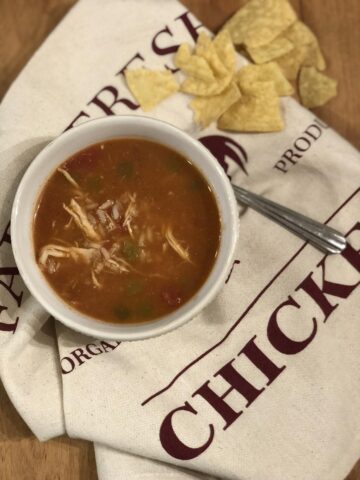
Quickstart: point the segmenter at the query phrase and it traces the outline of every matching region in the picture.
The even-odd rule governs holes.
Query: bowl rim
[[[102,339],[115,340],[142,340],[164,334],[173,330],[188,322],[198,314],[211,302],[221,289],[231,268],[239,233],[237,203],[230,182],[223,169],[212,153],[196,139],[178,128],[164,121],[139,115],[120,115],[90,120],[62,133],[47,144],[30,163],[19,184],[15,195],[11,215],[11,233],[13,254],[20,274],[26,286],[30,292],[46,311],[66,326],[85,335]],[[20,223],[20,211],[24,193],[29,182],[34,182],[34,176],[36,169],[46,161],[53,149],[63,142],[65,144],[88,130],[107,125],[105,124],[122,126],[134,124],[135,129],[145,125],[164,130],[164,134],[171,133],[190,145],[192,149],[207,158],[209,168],[214,170],[221,184],[223,198],[229,210],[230,225],[227,224],[226,233],[229,244],[226,257],[220,266],[220,271],[209,291],[199,295],[207,284],[220,259],[218,255],[207,278],[198,291],[183,306],[171,313],[148,322],[132,324],[113,324],[96,319],[80,312],[65,302],[50,286],[36,263],[35,258],[25,260],[21,253],[20,234],[24,228],[28,228],[29,224]],[[51,176],[57,167],[69,157],[65,156],[62,160],[56,163],[49,174],[34,187],[36,193],[31,197],[32,206],[36,205],[47,178]],[[66,314],[58,310],[45,296],[49,293],[61,300]],[[41,274],[42,282],[45,291],[37,287],[31,278],[34,268]],[[166,142],[144,135],[123,135],[129,138],[133,137],[144,138],[167,146]],[[169,319],[183,308],[191,302],[193,306],[175,318]],[[87,319],[91,325],[85,326],[79,323],[80,318]],[[76,151],[101,142],[101,139],[87,144]],[[224,233],[222,228],[219,251],[221,251]],[[220,192],[211,184],[216,198]],[[206,172],[202,171],[205,179],[209,182]],[[223,213],[217,201],[220,215]],[[69,317],[79,317],[77,321]],[[177,150],[172,145],[167,147]],[[32,234],[29,240],[32,242]]]

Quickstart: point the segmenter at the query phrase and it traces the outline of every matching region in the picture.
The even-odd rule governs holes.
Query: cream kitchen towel
[[[200,28],[199,21],[175,0],[80,0],[37,52],[6,95],[0,107],[0,375],[13,403],[41,441],[65,432],[71,436],[94,441],[100,480],[212,478],[258,480],[342,480],[360,454],[360,324],[359,320],[360,240],[360,157],[357,151],[320,120],[289,97],[281,101],[287,129],[275,134],[231,134],[219,131],[213,126],[200,132],[195,129],[186,96],[179,93],[168,99],[147,115],[165,120],[194,135],[208,147],[236,183],[337,228],[348,235],[348,246],[342,255],[328,257],[255,212],[241,209],[240,239],[232,272],[217,299],[201,314],[178,330],[154,339],[132,343],[87,338],[55,322],[55,327],[21,282],[11,252],[9,218],[14,193],[25,168],[48,141],[66,129],[102,115],[143,114],[126,87],[122,73],[126,67],[173,68],[172,55],[181,41],[193,42]]]

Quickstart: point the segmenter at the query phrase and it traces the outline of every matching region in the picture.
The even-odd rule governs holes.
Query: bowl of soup
[[[178,327],[195,316],[211,302],[223,286],[231,266],[238,234],[238,217],[236,201],[229,181],[218,162],[205,147],[182,131],[164,122],[139,116],[117,116],[90,121],[64,133],[49,144],[32,162],[21,181],[13,205],[11,224],[12,247],[19,272],[31,293],[53,317],[72,329],[97,338],[124,340],[137,340],[159,335]]]

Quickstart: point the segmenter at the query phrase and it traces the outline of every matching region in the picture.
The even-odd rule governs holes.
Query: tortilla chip
[[[192,55],[189,44],[185,43],[181,44],[175,56],[174,61],[175,66],[179,68],[186,73],[186,74],[207,82],[215,81],[215,78],[213,72],[208,63],[205,59],[197,55]]]
[[[275,87],[276,93],[280,96],[292,95],[294,92],[292,85],[287,81],[280,68],[275,62],[270,62],[270,63],[259,65],[250,64],[243,67],[236,73],[236,80],[238,83],[241,91],[246,91],[248,86],[251,86],[260,82],[273,82]]]
[[[224,91],[231,81],[235,70],[235,51],[228,33],[221,33],[212,41],[205,32],[200,32],[195,49],[196,55],[206,61],[210,66],[215,78],[211,81],[200,79],[195,75],[191,75],[185,80],[181,86],[181,90],[186,93],[192,94],[198,96],[210,96],[217,95]]]
[[[296,21],[296,15],[292,7],[287,0],[251,0],[242,8],[225,24],[223,28],[229,31],[234,44],[244,44],[248,47],[258,47],[269,43],[292,24]]]
[[[289,28],[283,33],[282,37],[287,39],[294,44],[295,47],[307,46],[304,60],[303,61],[303,65],[314,66],[319,70],[323,70],[327,67],[317,39],[313,32],[301,21],[297,21]]]
[[[203,96],[207,97],[210,96],[217,95],[224,91],[225,89],[230,83],[234,74],[228,73],[227,75],[221,78],[215,80],[214,82],[208,83],[190,76],[185,79],[180,88],[182,92],[198,96]]]
[[[276,59],[276,63],[279,65],[285,76],[289,80],[295,80],[297,77],[300,69],[305,59],[308,50],[308,46],[298,46],[286,54]]]
[[[266,63],[283,55],[287,53],[292,50],[294,46],[288,39],[280,37],[276,37],[273,41],[266,45],[259,47],[248,47],[247,50],[248,53],[252,59],[256,64],[261,64]]]
[[[193,109],[194,113],[195,122],[202,127],[206,127],[211,123],[216,120],[233,104],[241,97],[240,91],[233,81],[221,94],[209,97],[195,97],[190,103],[190,107]]]
[[[326,69],[326,63],[324,57],[322,53],[319,45],[317,41],[315,43],[307,45],[307,49],[305,57],[303,64],[305,66],[313,66],[322,71]]]
[[[186,64],[188,62],[192,55],[191,46],[187,43],[181,43],[174,57],[174,63],[177,68],[182,68],[182,65]]]
[[[297,46],[301,45],[305,45],[313,43],[317,40],[314,34],[307,25],[305,25],[302,21],[298,20],[285,31],[282,36],[283,36],[289,40],[295,45]]]
[[[230,34],[227,30],[223,30],[213,39],[213,44],[218,55],[228,72],[235,72],[235,66],[236,62],[235,55],[235,50]]]
[[[220,129],[233,131],[248,132],[268,132],[279,131],[283,129],[284,125],[280,109],[279,98],[276,92],[273,82],[263,82],[252,84],[248,89],[246,95],[244,95],[223,114],[218,121],[217,125]]]
[[[158,71],[141,68],[134,70],[125,70],[125,76],[129,89],[144,111],[148,111],[155,107],[161,101],[179,90],[179,86],[176,81],[173,75],[170,71]]]
[[[299,91],[302,104],[308,108],[312,108],[323,105],[329,101],[329,100],[337,95],[337,81],[318,71],[313,67],[303,67],[300,73],[299,82]]]
[[[214,44],[210,38],[206,33],[202,31],[199,35],[197,41],[195,49],[196,55],[200,56],[206,60],[212,69],[216,77],[222,77],[227,76],[228,72],[225,66],[219,57],[216,49]]]

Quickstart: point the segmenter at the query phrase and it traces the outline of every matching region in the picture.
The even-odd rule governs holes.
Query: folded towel
[[[46,143],[66,129],[96,117],[125,114],[144,115],[127,89],[122,73],[126,66],[155,68],[173,65],[173,53],[182,41],[193,42],[201,27],[199,21],[175,0],[81,0],[42,45],[11,88],[0,106],[0,376],[13,403],[36,436],[43,440],[62,434],[94,441],[100,480],[220,478],[255,480],[342,480],[357,459],[360,449],[360,325],[359,320],[360,240],[360,157],[358,152],[325,124],[291,98],[281,99],[286,128],[283,132],[267,134],[229,134],[212,127],[200,131],[195,128],[186,95],[179,93],[167,99],[146,115],[167,121],[197,137],[214,155],[234,182],[346,232],[349,244],[343,254],[328,257],[254,211],[241,208],[240,237],[232,272],[217,299],[191,322],[166,335],[144,341],[122,343],[88,338],[48,319],[48,315],[31,296],[21,281],[12,256],[9,221],[14,193],[25,168]]]

